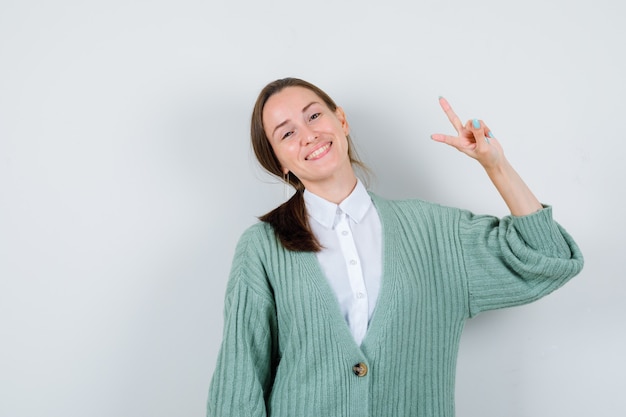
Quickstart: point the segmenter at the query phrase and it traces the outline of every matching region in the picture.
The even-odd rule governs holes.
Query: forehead
[[[313,102],[324,104],[323,100],[316,94],[312,91],[306,88],[297,86],[287,87],[273,95],[268,99],[263,109],[263,122],[266,127],[271,127],[272,123],[277,124],[294,117],[301,113],[306,106]]]

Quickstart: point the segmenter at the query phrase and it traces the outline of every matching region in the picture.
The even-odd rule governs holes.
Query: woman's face
[[[354,175],[348,153],[348,141],[349,127],[343,110],[339,107],[335,112],[331,111],[321,98],[309,89],[302,87],[286,87],[268,99],[263,110],[263,124],[265,132],[285,174],[291,172],[297,176],[307,189],[313,191],[317,187],[323,186],[345,175]]]

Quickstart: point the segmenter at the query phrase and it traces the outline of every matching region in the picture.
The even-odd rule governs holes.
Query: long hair
[[[308,220],[303,194],[305,187],[298,177],[291,173],[284,179],[282,167],[276,156],[264,129],[263,120],[263,113],[264,107],[269,98],[288,87],[303,87],[315,93],[327,106],[331,111],[335,112],[338,106],[329,95],[316,86],[306,81],[296,78],[282,78],[274,81],[266,85],[260,92],[253,109],[251,121],[251,139],[254,152],[259,163],[268,172],[293,186],[296,191],[288,201],[262,216],[259,219],[270,224],[282,244],[286,249],[294,251],[308,251],[319,252],[322,247],[312,232]],[[347,135],[349,161],[367,174],[368,168],[358,159],[351,137]]]

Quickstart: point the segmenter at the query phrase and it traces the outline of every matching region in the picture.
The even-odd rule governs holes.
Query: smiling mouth
[[[305,160],[312,160],[318,158],[328,150],[332,144],[332,142],[329,143],[317,149],[306,157]]]

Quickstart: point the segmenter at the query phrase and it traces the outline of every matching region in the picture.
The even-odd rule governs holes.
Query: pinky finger
[[[484,125],[484,130],[485,140],[488,144],[490,143],[490,139],[494,139],[495,138],[492,132],[488,127],[489,126]]]

